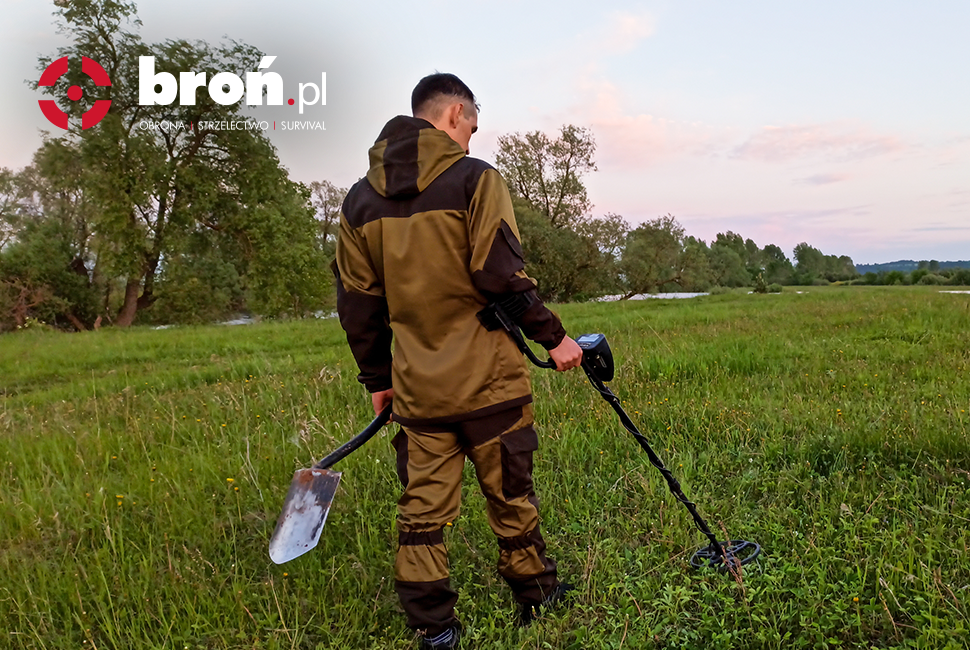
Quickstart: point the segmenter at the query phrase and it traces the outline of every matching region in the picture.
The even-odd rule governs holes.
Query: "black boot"
[[[548,609],[557,609],[564,604],[569,599],[568,592],[572,591],[576,588],[570,584],[560,582],[539,604],[527,605],[523,605],[521,610],[519,623],[520,627],[527,627],[536,619],[540,616],[542,611]]]
[[[434,637],[426,637],[422,638],[420,646],[421,650],[452,650],[458,647],[461,634],[462,634],[462,627],[459,623],[455,623]]]

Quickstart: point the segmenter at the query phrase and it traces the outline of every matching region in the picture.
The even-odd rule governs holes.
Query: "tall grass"
[[[970,522],[970,299],[925,288],[850,288],[761,296],[735,293],[683,301],[565,305],[557,308],[571,333],[604,332],[619,364],[613,389],[719,536],[756,540],[766,552],[740,579],[690,570],[686,559],[705,541],[608,406],[578,373],[533,372],[541,445],[535,469],[547,542],[564,578],[580,585],[576,603],[523,631],[515,627],[511,594],[492,569],[497,553],[470,466],[464,484],[463,514],[447,532],[453,578],[470,644],[480,648],[962,648],[967,644]],[[389,430],[337,466],[345,474],[318,549],[284,566],[271,564],[266,547],[292,474],[360,430],[373,416],[338,325],[331,320],[237,326],[115,331],[71,335],[28,331],[0,338],[0,594],[1,648],[415,648],[393,592],[394,506],[398,491]]]

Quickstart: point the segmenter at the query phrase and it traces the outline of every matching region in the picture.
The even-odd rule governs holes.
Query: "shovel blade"
[[[341,476],[340,472],[318,469],[302,469],[295,472],[272,538],[269,545],[270,559],[277,564],[285,563],[315,548],[319,540]]]

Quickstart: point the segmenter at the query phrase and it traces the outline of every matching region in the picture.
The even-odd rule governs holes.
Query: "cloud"
[[[598,30],[594,37],[598,51],[614,54],[625,53],[633,50],[640,42],[653,34],[655,30],[655,20],[652,15],[646,13],[638,14],[622,11],[609,13],[606,25]]]
[[[752,160],[766,162],[780,162],[816,158],[840,161],[847,161],[880,156],[902,150],[907,146],[895,136],[875,134],[860,126],[833,123],[828,124],[777,126],[766,126],[732,151],[732,157],[743,160]]]
[[[943,224],[938,224],[934,225],[928,225],[909,229],[909,231],[914,232],[970,232],[970,226]]]
[[[849,179],[851,175],[842,173],[823,173],[796,180],[794,184],[813,185],[826,185],[841,182]]]
[[[583,101],[569,108],[564,120],[591,127],[597,143],[597,161],[603,169],[632,169],[649,167],[676,157],[707,156],[723,151],[732,140],[724,128],[719,129],[702,123],[666,119],[647,113],[627,110],[625,94],[617,85],[605,79],[587,77],[578,81],[578,89]]]

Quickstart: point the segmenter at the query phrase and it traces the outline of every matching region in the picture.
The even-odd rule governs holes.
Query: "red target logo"
[[[44,71],[39,81],[39,86],[52,87],[60,77],[68,72],[68,57],[65,56],[52,62]],[[49,121],[56,126],[68,130],[68,114],[62,111],[54,100],[39,100],[40,108]],[[82,115],[82,130],[93,127],[102,120],[110,108],[111,100],[97,100],[90,109]],[[82,56],[82,72],[88,75],[98,87],[111,86],[110,78],[101,65],[89,58]],[[72,101],[79,101],[83,95],[82,87],[74,85],[67,91],[68,98]]]

